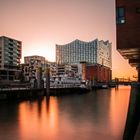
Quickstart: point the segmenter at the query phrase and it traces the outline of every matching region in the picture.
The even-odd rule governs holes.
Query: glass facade
[[[111,42],[110,44],[107,40],[106,42],[102,41],[98,41],[98,39],[95,40],[90,42],[86,42],[78,40],[76,40],[68,44],[64,45],[56,45],[56,60],[57,64],[77,64],[84,61],[85,62],[92,64],[100,64],[108,67],[111,68]],[[102,62],[103,61],[105,62]]]

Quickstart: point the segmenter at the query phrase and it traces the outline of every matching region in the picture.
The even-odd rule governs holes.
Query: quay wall
[[[19,90],[21,89],[17,90],[18,89],[12,90],[0,90],[0,100],[11,100],[24,99],[37,98],[37,97],[46,95],[47,96],[56,96],[69,94],[73,94],[78,93],[78,94],[83,93],[85,93],[90,90],[86,89],[87,88],[50,88],[49,93],[50,91],[49,95],[46,90],[47,89],[25,89]]]
[[[44,96],[44,90],[40,89],[26,89],[22,90],[18,89],[20,90],[6,90],[0,91],[0,100],[11,100],[24,99],[28,99],[37,97],[42,96]]]

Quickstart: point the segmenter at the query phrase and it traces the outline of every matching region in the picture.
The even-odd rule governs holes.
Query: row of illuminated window
[[[59,51],[69,52],[74,51],[72,52],[85,51],[94,51],[96,50],[92,47],[76,47],[78,48],[74,47],[70,48],[66,48],[60,47],[62,48],[56,49],[56,52]]]
[[[71,50],[72,51],[58,51],[55,53],[59,55],[60,54],[70,55],[71,54],[80,55],[84,54],[83,55],[91,54],[95,54],[96,52],[97,51],[84,50],[79,51],[75,51]]]
[[[59,47],[77,47],[81,46],[79,47],[88,46],[95,46],[97,44],[95,40],[94,42],[90,43],[79,42],[75,42],[65,45],[59,45],[55,46],[58,48]]]
[[[73,53],[74,54],[68,53],[70,54],[65,54],[61,53],[56,55],[62,58],[75,58],[86,57],[90,58],[97,57],[97,56],[94,52],[94,54],[89,53],[79,54],[78,55]]]
[[[73,47],[69,48],[65,47],[59,47],[61,48],[58,48],[57,47],[56,52],[59,51],[76,51],[87,50],[91,51],[89,50],[95,51],[97,49],[93,47]]]
[[[70,61],[68,60],[78,61],[82,59],[91,61],[94,60],[95,60],[93,56],[93,58],[85,57],[73,58],[68,58],[64,57],[66,58],[62,58],[62,60],[65,60]]]
[[[74,51],[74,52],[78,51],[82,51],[85,50],[83,51],[87,50],[92,51],[90,50],[94,51],[95,49],[92,47],[76,47],[78,48],[74,47],[70,48],[66,48],[60,47],[62,48],[56,49],[56,53],[58,51],[66,51],[66,52],[70,51]]]
[[[87,57],[85,58],[86,57],[82,57],[78,59],[70,58],[71,59],[63,58],[58,58],[57,61],[68,62],[78,62],[82,61],[95,62],[97,60],[95,59],[91,59]]]
[[[63,47],[57,47],[56,50],[76,50],[80,49],[78,50],[85,49],[95,49],[97,47],[93,46],[81,46],[83,47],[79,46],[65,46]]]
[[[74,58],[86,57],[91,58],[96,56],[96,54],[90,54],[86,53],[84,54],[79,55],[73,54],[61,54],[60,57],[69,58],[73,57]]]

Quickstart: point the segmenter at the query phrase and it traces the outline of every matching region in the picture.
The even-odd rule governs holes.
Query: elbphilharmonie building
[[[105,41],[96,39],[92,41],[88,42],[83,41],[76,39],[70,43],[63,45],[56,45],[56,62],[59,64],[79,64],[81,62],[85,62],[89,64],[97,64],[102,65],[106,67],[111,68],[112,66],[112,59],[111,52],[112,45],[109,41]]]

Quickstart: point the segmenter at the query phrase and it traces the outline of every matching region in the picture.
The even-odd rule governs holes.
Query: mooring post
[[[37,69],[37,87],[39,90],[42,86],[42,82],[41,84],[42,80],[42,69],[43,68],[39,67]]]
[[[46,70],[46,97],[49,97],[50,95],[50,71],[48,67]]]
[[[139,124],[140,116],[140,83],[136,83],[132,84],[131,90],[130,97],[128,112],[127,117],[126,124],[123,137],[123,140],[134,140],[135,135]]]

